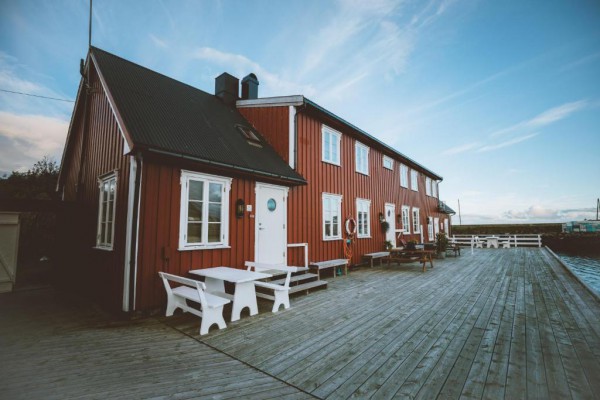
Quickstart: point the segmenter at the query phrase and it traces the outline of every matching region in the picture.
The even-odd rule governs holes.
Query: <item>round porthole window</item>
[[[272,198],[267,201],[267,206],[268,210],[272,212],[273,211],[276,209],[276,201]]]

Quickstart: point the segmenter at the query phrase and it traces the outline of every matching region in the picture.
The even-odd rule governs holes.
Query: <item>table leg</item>
[[[208,277],[205,278],[206,291],[210,293],[225,293],[225,291],[224,280]]]
[[[246,307],[248,307],[250,311],[250,316],[256,315],[258,311],[254,282],[249,282],[236,283],[235,290],[233,301],[231,322],[239,320],[241,315],[241,311]]]

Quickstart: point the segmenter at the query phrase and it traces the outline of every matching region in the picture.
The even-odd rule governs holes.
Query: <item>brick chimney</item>
[[[259,81],[254,73],[251,73],[242,79],[241,88],[242,94],[240,99],[247,100],[258,99],[258,89]]]
[[[238,93],[239,83],[239,79],[225,72],[224,72],[215,79],[215,95],[219,98],[226,104],[231,106],[235,106],[235,102],[239,99]]]

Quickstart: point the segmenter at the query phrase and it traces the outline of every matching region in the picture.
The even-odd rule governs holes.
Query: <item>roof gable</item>
[[[91,50],[92,58],[120,117],[133,143],[133,149],[148,150],[245,171],[260,175],[275,177],[296,183],[305,183],[304,179],[287,164],[258,133],[261,146],[251,145],[237,127],[253,128],[235,108],[228,107],[215,96],[94,47]]]

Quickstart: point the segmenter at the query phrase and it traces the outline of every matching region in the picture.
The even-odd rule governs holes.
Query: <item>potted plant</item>
[[[381,223],[381,227],[383,232],[386,234],[390,227],[390,224],[385,220],[384,219]]]
[[[445,256],[449,241],[445,233],[440,232],[436,234],[436,246],[437,254],[439,258],[445,258]]]
[[[416,240],[410,240],[407,242],[406,249],[407,250],[416,250],[416,244],[417,244]]]
[[[385,241],[384,246],[385,250],[389,250],[388,251],[393,248],[393,246],[392,242],[388,240],[389,241]]]

